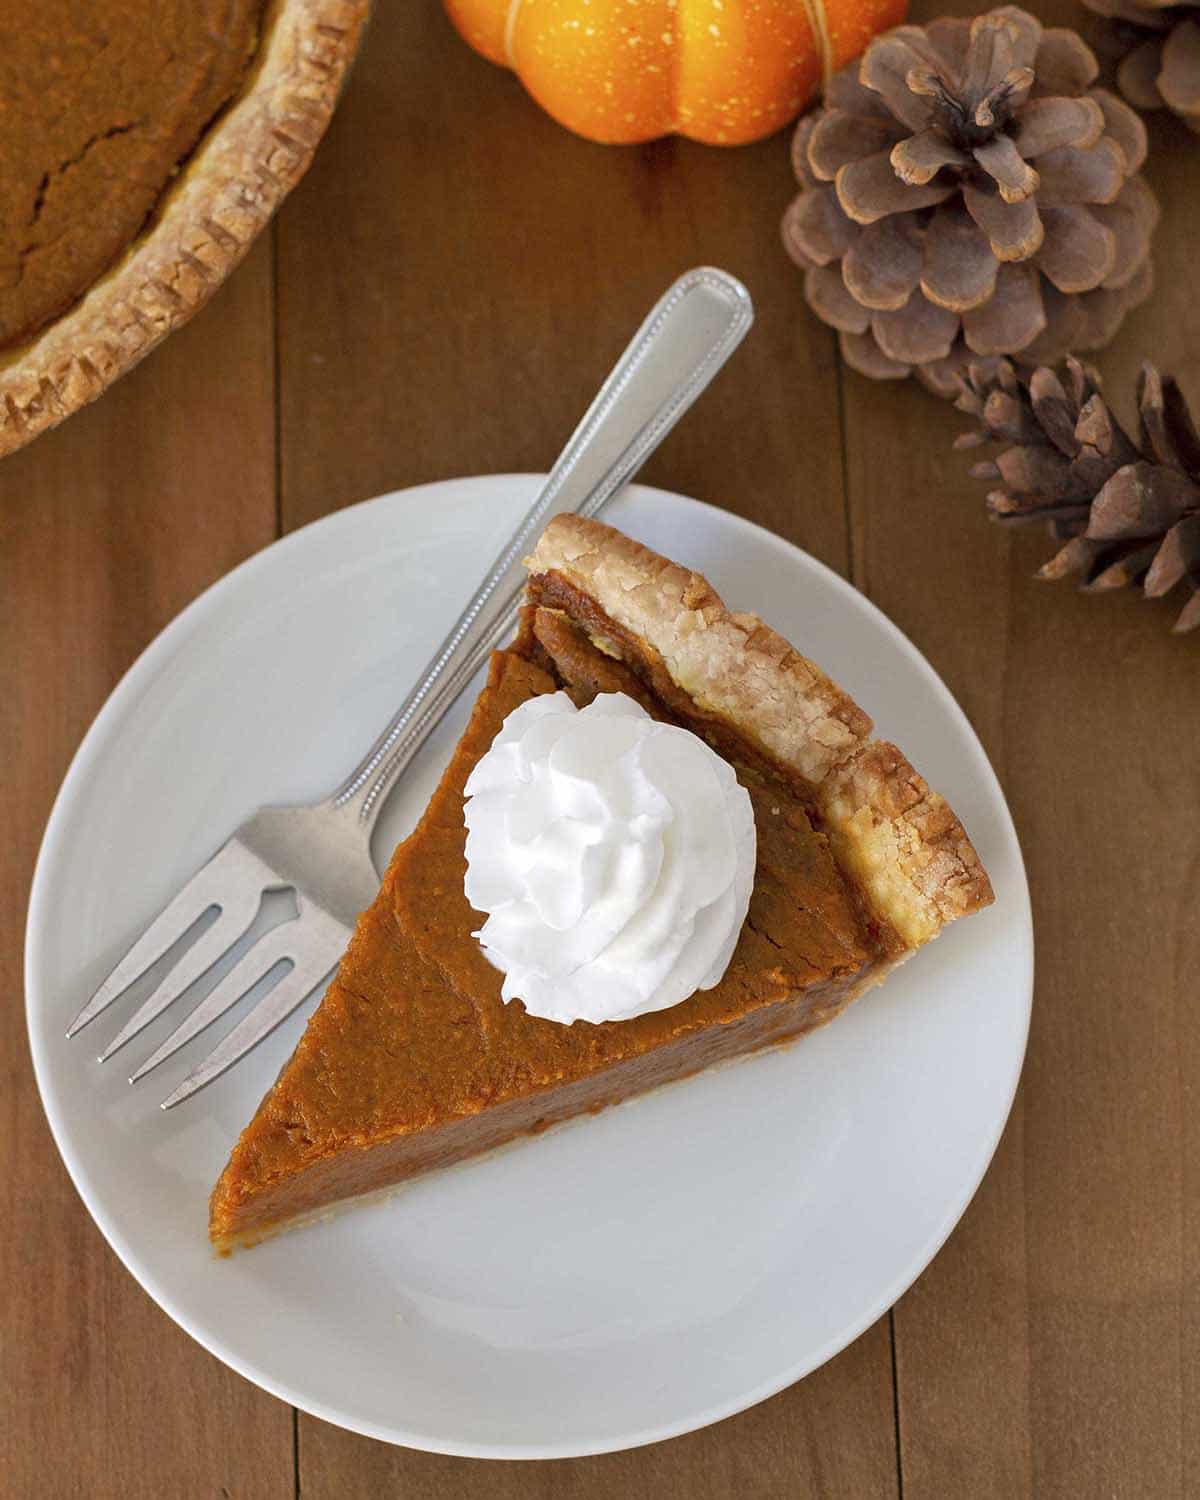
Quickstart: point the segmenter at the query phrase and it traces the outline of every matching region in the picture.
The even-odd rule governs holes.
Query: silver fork
[[[229,953],[255,921],[265,892],[291,889],[299,912],[258,938],[172,1033],[132,1074],[131,1083],[146,1075],[239,1002],[256,984],[279,971],[271,988],[163,1102],[164,1110],[181,1102],[237,1062],[302,1002],[337,965],[359,913],[375,896],[379,880],[370,855],[370,835],[389,789],[484,661],[515,626],[524,578],[522,559],[547,521],[560,512],[594,515],[629,480],[712,379],[749,330],[754,314],[748,292],[739,281],[719,269],[699,268],[681,277],[657,303],[624,352],[560,456],[539,495],[413,690],[353,772],[329,798],[317,805],[262,808],[242,824],[139,937],[77,1016],[67,1033],[70,1038],[107,1008],[215,908],[216,915],[102,1052],[103,1062],[137,1035]]]

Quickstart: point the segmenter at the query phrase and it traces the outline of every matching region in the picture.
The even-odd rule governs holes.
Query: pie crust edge
[[[332,113],[370,11],[370,0],[284,0],[267,19],[257,55],[242,88],[161,198],[150,227],[134,240],[114,266],[89,288],[80,301],[29,341],[0,352],[0,457],[12,452],[92,400],[198,310],[222,284],[308,166]]]
[[[960,820],[893,744],[872,738],[872,720],[837,684],[755,615],[730,611],[706,579],[596,521],[566,513],[550,521],[525,565],[533,575],[555,573],[595,601],[614,623],[638,639],[693,701],[753,739],[767,756],[807,784],[840,864],[862,889],[871,906],[910,950],[933,938],[946,923],[992,902],[991,883]]]

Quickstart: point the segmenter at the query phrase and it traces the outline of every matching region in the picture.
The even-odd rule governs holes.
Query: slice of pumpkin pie
[[[529,562],[528,598],[516,641],[493,655],[487,685],[420,824],[395,853],[375,903],[363,914],[339,970],[291,1057],[238,1141],[211,1198],[210,1236],[221,1250],[247,1244],[348,1202],[770,1044],[791,1040],[830,1020],[949,923],[991,902],[990,882],[958,818],[893,745],[872,738],[870,718],[817,668],[753,615],[729,612],[706,580],[599,523],[564,515],[549,524]]]

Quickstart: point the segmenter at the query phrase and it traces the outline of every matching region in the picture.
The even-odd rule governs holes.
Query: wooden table
[[[0,783],[4,1089],[0,1493],[11,1497],[190,1496],[313,1500],[653,1496],[658,1500],[781,1497],[1171,1497],[1200,1493],[1200,1015],[1200,640],[1168,636],[1169,610],[1128,596],[1092,599],[1029,579],[1049,543],[992,528],[952,442],[962,419],[914,385],[874,385],[841,368],[832,335],[809,315],[775,229],[791,190],[785,138],[729,153],[673,141],[622,151],[573,139],[453,37],[436,1],[381,5],[339,114],[310,174],[218,300],[94,406],[0,466]],[[586,1460],[510,1466],[428,1456],[360,1438],[294,1412],[224,1368],[160,1313],[119,1264],[81,1206],[52,1145],[32,1079],[19,1004],[23,915],[35,853],[57,784],[90,720],[135,654],[198,592],[284,531],[380,491],[454,475],[545,467],[643,311],[676,272],[701,261],[727,266],[753,288],[760,322],[735,363],[646,469],[647,479],[751,516],[825,560],[877,601],[930,658],[977,726],[1007,791],[1028,862],[1036,915],[1038,988],[1025,1078],[1005,1137],[975,1202],[934,1264],[888,1316],[802,1385],[711,1429],[646,1450]],[[1200,398],[1200,326],[1194,288],[1200,146],[1173,122],[1154,122],[1150,176],[1167,209],[1156,247],[1159,291],[1099,362],[1116,393],[1151,354]],[[1067,0],[1052,0],[1055,20],[1079,18]]]

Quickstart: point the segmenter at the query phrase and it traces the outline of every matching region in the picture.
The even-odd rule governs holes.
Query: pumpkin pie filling
[[[356,1197],[386,1191],[404,1180],[762,1047],[795,1038],[831,1019],[910,950],[838,858],[814,784],[678,687],[654,650],[568,579],[549,569],[535,573],[517,640],[492,658],[487,686],[419,826],[396,850],[376,901],[363,915],[335,978],[293,1054],[237,1144],[211,1200],[210,1233],[219,1249],[250,1243]],[[561,1024],[526,1014],[523,1004],[500,999],[501,975],[487,961],[474,935],[482,920],[465,899],[464,784],[509,713],[533,696],[563,690],[582,708],[599,693],[625,692],[651,714],[701,733],[735,769],[753,804],[758,860],[748,914],[727,971],[717,984],[672,1007],[613,1022]],[[991,898],[981,871],[974,905]]]
[[[0,96],[8,126],[0,135],[0,347],[22,343],[71,305],[116,261],[141,230],[168,184],[211,120],[237,91],[257,48],[267,0],[91,0],[83,5],[62,0],[42,0],[22,8],[21,20],[6,37],[0,68]]]

